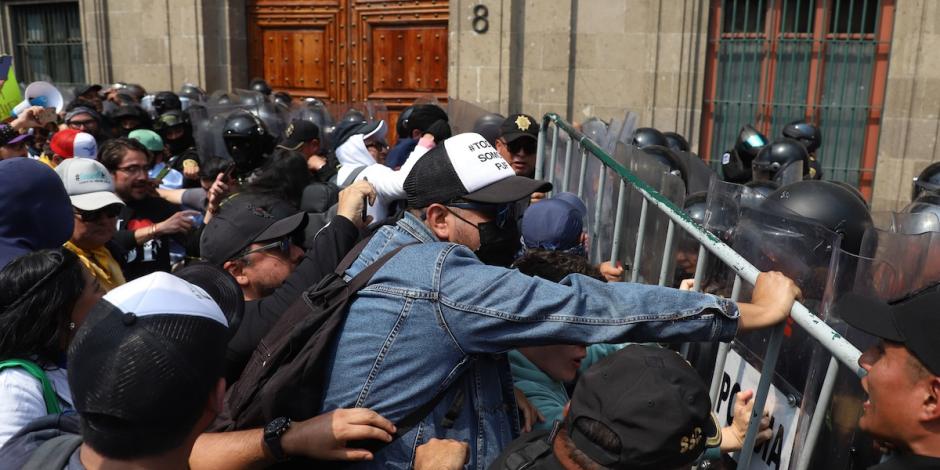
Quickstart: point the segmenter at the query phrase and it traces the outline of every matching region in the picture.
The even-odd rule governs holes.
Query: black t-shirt
[[[551,442],[552,432],[548,430],[538,430],[524,434],[509,444],[490,466],[488,470],[514,470],[524,463],[530,463],[526,469],[564,470],[564,468],[554,455]]]
[[[126,257],[123,264],[125,278],[129,281],[157,271],[170,272],[170,236],[164,236],[149,240],[142,245],[137,245],[134,235],[135,230],[148,227],[167,219],[180,210],[181,208],[160,198],[147,198],[139,201],[129,201],[120,214],[118,220],[118,231],[115,235],[114,240],[119,247],[127,251]]]
[[[887,461],[881,464],[870,467],[870,470],[910,470],[914,469],[933,470],[940,470],[940,458],[931,457],[912,454],[899,454],[891,458]]]
[[[237,380],[258,344],[277,322],[292,303],[298,299],[303,291],[313,286],[328,274],[334,271],[341,260],[356,244],[360,235],[358,228],[344,217],[336,216],[317,235],[300,264],[278,289],[272,294],[261,299],[246,302],[242,321],[229,343],[226,358],[226,381],[230,386]]]

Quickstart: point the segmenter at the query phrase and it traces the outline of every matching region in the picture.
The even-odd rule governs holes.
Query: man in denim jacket
[[[505,351],[522,346],[638,342],[730,341],[738,330],[761,328],[783,321],[800,290],[779,272],[760,275],[752,304],[738,304],[710,295],[630,283],[605,283],[576,274],[556,283],[481,262],[501,258],[519,248],[515,219],[506,209],[533,192],[550,190],[550,184],[518,176],[481,135],[470,133],[455,136],[429,152],[415,166],[404,183],[410,210],[396,225],[381,228],[345,275],[353,276],[387,252],[401,246],[407,246],[381,268],[353,302],[331,353],[332,366],[325,381],[323,413],[338,408],[367,407],[396,423],[444,391],[443,397],[425,419],[376,453],[374,460],[351,465],[355,468],[411,468],[417,446],[433,438],[448,438],[470,443],[468,468],[483,470],[520,431]]]

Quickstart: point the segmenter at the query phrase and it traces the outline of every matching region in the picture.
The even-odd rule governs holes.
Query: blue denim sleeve
[[[605,283],[582,275],[571,275],[557,283],[522,274],[518,271],[484,265],[466,247],[455,245],[445,252],[439,266],[437,282],[441,320],[459,346],[467,353],[496,353],[523,346],[558,344],[582,344],[644,342],[728,341],[736,334],[738,311],[736,305],[729,300],[711,295],[633,283]]]

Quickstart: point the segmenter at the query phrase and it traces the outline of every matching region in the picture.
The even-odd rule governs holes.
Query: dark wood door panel
[[[381,0],[248,0],[249,66],[251,76],[264,77],[275,90],[288,92],[295,97],[315,97],[335,103],[359,103],[369,100],[383,101],[388,108],[389,142],[395,142],[394,127],[401,110],[418,100],[433,96],[441,102],[447,101],[448,3],[440,0],[419,0],[404,2]]]
[[[248,3],[249,21],[249,62],[251,75],[264,77],[274,89],[287,91],[293,95],[305,97],[310,96],[331,100],[344,94],[345,82],[339,66],[344,23],[343,19],[345,10],[341,2],[301,2],[285,0],[256,0]]]

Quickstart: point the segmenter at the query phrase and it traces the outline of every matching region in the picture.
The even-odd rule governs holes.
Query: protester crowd
[[[399,114],[392,144],[387,122],[351,108],[335,119],[318,100],[296,100],[256,79],[247,90],[209,95],[194,85],[151,94],[138,85],[83,86],[55,117],[40,104],[24,108],[0,128],[0,469],[192,468],[197,469],[302,468],[682,469],[741,450],[750,419],[760,419],[758,444],[771,437],[769,416],[753,417],[754,391],[739,391],[728,420],[719,420],[701,373],[676,352],[680,344],[722,342],[785,322],[795,299],[815,298],[824,285],[772,264],[760,275],[746,302],[724,298],[716,276],[697,290],[624,282],[632,266],[593,259],[586,201],[535,178],[540,120],[525,114],[481,116],[473,130],[456,134],[446,110],[435,104],[415,104]],[[940,468],[940,332],[930,307],[940,300],[940,285],[929,282],[894,300],[847,294],[833,308],[840,319],[879,340],[858,361],[867,372],[861,428],[896,455],[876,468]],[[819,129],[798,121],[773,142],[748,126],[708,179],[721,177],[834,234],[854,256],[864,252],[862,231],[874,224],[863,198],[851,187],[821,180]],[[681,135],[641,127],[633,133],[631,145],[685,185],[684,209],[706,228],[705,193],[692,185],[702,165]],[[930,167],[918,178],[911,213],[931,214],[939,231],[940,168]],[[677,246],[675,285],[693,276],[698,250]],[[841,215],[851,208],[864,214],[853,219]]]

